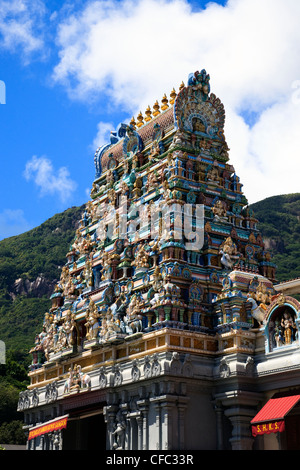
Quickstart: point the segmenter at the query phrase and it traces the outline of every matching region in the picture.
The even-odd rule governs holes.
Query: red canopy
[[[66,415],[61,417],[47,422],[48,423],[43,423],[42,425],[36,426],[30,429],[28,439],[29,440],[41,435],[44,434],[58,430],[65,429],[67,426],[68,415]]]
[[[281,432],[285,430],[285,425],[284,418],[298,402],[300,399],[300,395],[295,395],[291,396],[283,397],[280,398],[270,399],[256,415],[251,422],[252,428],[252,434],[253,436],[265,434],[265,433],[269,434],[273,432]]]

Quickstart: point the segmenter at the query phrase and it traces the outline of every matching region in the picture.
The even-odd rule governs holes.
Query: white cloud
[[[112,123],[106,122],[99,122],[97,126],[97,133],[95,137],[92,146],[93,144],[93,150],[94,150],[101,146],[110,142],[110,132],[114,130],[114,126]]]
[[[23,210],[19,209],[4,209],[0,214],[0,240],[11,236],[18,235],[27,231],[33,227],[29,223],[25,218]]]
[[[41,157],[33,156],[26,164],[24,175],[28,182],[32,180],[39,187],[41,196],[50,195],[58,195],[62,202],[66,202],[76,189],[77,185],[70,177],[69,172],[66,167],[62,167],[57,170],[54,169],[51,160],[43,156]]]
[[[64,84],[72,97],[81,100],[108,99],[112,106],[119,106],[127,110],[129,118],[161,98],[164,93],[169,94],[173,86],[177,89],[182,80],[186,82],[189,73],[204,67],[210,75],[212,91],[224,102],[227,116],[225,132],[230,150],[230,159],[242,181],[249,203],[270,195],[287,192],[299,192],[299,186],[296,176],[300,169],[300,159],[294,158],[298,149],[299,106],[291,102],[292,84],[300,78],[300,29],[297,24],[300,13],[300,0],[229,0],[224,7],[213,3],[208,4],[205,10],[194,11],[186,0],[125,0],[121,1],[111,0],[99,1],[93,0],[83,6],[82,10],[62,21],[58,30],[57,43],[59,50],[59,61],[54,71],[54,80]],[[245,117],[248,113],[256,113],[256,124],[249,126]],[[99,127],[98,134],[102,142],[103,133]]]
[[[46,10],[44,3],[40,0],[36,0],[33,2],[29,0],[13,0],[11,1],[1,0],[0,5],[0,47],[13,52],[20,49],[22,52],[22,57],[25,63],[31,55],[37,51],[41,52],[44,46],[43,33],[43,20]]]

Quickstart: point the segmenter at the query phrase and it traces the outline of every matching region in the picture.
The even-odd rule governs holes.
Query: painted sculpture
[[[98,149],[94,158],[96,173],[91,192],[91,199],[87,204],[51,300],[52,308],[45,316],[43,329],[31,351],[33,356],[32,369],[40,367],[43,362],[55,361],[59,356],[77,353],[89,347],[99,347],[142,334],[153,329],[168,327],[210,332],[234,322],[237,328],[260,326],[266,322],[267,314],[266,309],[273,294],[272,282],[275,278],[275,267],[265,250],[254,215],[247,209],[247,201],[242,192],[242,185],[229,161],[228,148],[224,134],[225,113],[223,104],[210,90],[210,77],[204,69],[190,75],[186,86],[182,84],[177,94],[173,88],[169,101],[165,94],[161,105],[157,103],[128,124],[121,124],[111,135],[110,142]],[[78,371],[72,370],[65,388],[75,387],[83,381]],[[281,334],[277,325],[276,341],[289,341],[289,336]],[[122,446],[120,433],[116,446]],[[197,216],[200,206],[202,217]]]

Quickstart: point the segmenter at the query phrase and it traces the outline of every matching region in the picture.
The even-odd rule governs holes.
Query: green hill
[[[6,348],[26,352],[32,346],[36,332],[40,332],[44,314],[50,306],[50,296],[56,281],[60,276],[60,269],[65,263],[69,246],[74,237],[76,227],[83,211],[83,207],[74,207],[52,217],[38,227],[20,235],[8,238],[0,241],[0,340],[5,342]]]
[[[277,277],[278,281],[283,281],[300,277],[300,193],[275,196],[266,199],[250,206],[259,222],[258,226],[264,239],[266,249],[272,253],[273,259],[277,266]]]

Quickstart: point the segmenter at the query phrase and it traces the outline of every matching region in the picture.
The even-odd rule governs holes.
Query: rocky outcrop
[[[18,295],[21,295],[40,298],[44,296],[49,297],[52,293],[56,284],[56,280],[52,281],[48,280],[43,274],[39,274],[35,280],[31,281],[27,278],[23,279],[23,278],[16,279],[14,283],[12,292],[10,294],[13,299]]]

